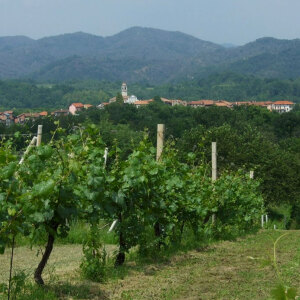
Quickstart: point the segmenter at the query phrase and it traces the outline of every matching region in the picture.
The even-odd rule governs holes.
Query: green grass
[[[228,241],[215,243],[206,248],[199,251],[191,251],[177,255],[164,263],[145,266],[141,269],[137,266],[130,271],[127,277],[122,280],[122,286],[115,290],[117,283],[106,283],[105,291],[116,291],[112,294],[111,299],[225,299],[269,299],[271,290],[278,284],[275,270],[269,262],[266,266],[266,261],[270,262],[270,258],[273,253],[273,241],[284,232],[282,231],[265,230],[256,235],[246,237],[233,242]],[[278,262],[285,285],[298,287],[300,282],[299,266],[300,260],[299,231],[290,231],[289,235],[285,236],[279,243],[277,251]]]
[[[236,241],[226,241],[214,242],[207,246],[192,250],[185,249],[179,253],[167,256],[163,259],[157,259],[152,261],[137,260],[137,254],[133,252],[129,255],[124,267],[114,270],[111,260],[108,266],[108,279],[103,285],[82,279],[78,270],[82,254],[80,245],[72,244],[67,245],[57,244],[51,257],[45,275],[46,286],[44,294],[32,284],[27,293],[34,295],[32,299],[132,299],[136,300],[153,299],[241,299],[270,299],[270,292],[278,283],[275,270],[270,262],[273,254],[273,242],[286,231],[263,230],[257,234],[241,238]],[[286,285],[298,287],[300,282],[300,238],[300,231],[287,231],[290,233],[281,239],[277,247],[277,259],[282,279]],[[31,274],[39,258],[34,257],[34,252],[25,247],[16,248],[15,270],[25,269]],[[9,252],[0,257],[0,281],[6,282],[9,263]],[[116,248],[115,246],[109,246],[107,250],[111,258]]]
[[[70,224],[70,228],[69,232],[67,236],[63,238],[59,237],[56,239],[55,244],[65,245],[72,244],[82,244],[87,235],[89,231],[89,225],[83,222],[75,221]],[[114,232],[108,233],[108,231],[110,224],[102,222],[98,226],[101,237],[101,241],[105,244],[117,244],[117,238]],[[27,246],[31,245],[29,238],[21,236],[17,236],[16,243],[17,246]],[[45,234],[45,237],[39,241],[34,242],[32,246],[38,246],[45,245],[47,239]]]

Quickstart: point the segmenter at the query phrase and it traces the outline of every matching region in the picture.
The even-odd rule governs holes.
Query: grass
[[[273,231],[263,231],[256,235],[244,238],[234,242],[220,242],[201,251],[191,251],[185,254],[173,257],[167,264],[152,266],[153,272],[133,272],[123,280],[120,288],[114,289],[115,283],[106,285],[106,292],[112,291],[110,299],[268,299],[271,290],[277,283],[275,272],[270,264],[266,265],[265,262],[271,260],[273,241],[283,232]],[[286,284],[298,287],[300,282],[299,268],[300,264],[300,248],[299,241],[300,231],[292,231],[281,240],[278,247],[279,266]]]
[[[56,245],[53,254],[50,259],[45,278],[48,298],[38,297],[42,299],[131,299],[138,300],[157,299],[269,299],[271,289],[275,287],[277,283],[275,270],[269,262],[273,252],[273,243],[275,239],[286,231],[263,230],[257,234],[233,241],[216,242],[205,248],[180,253],[159,262],[147,264],[129,259],[124,267],[117,270],[110,268],[108,274],[108,281],[103,284],[94,283],[82,280],[78,271],[82,252],[81,245]],[[298,287],[300,283],[300,231],[289,231],[289,234],[280,240],[277,250],[278,265],[285,283],[290,286]],[[37,247],[31,250],[25,247],[16,248],[15,269],[24,270],[30,273],[37,264],[38,260],[33,254],[37,251]],[[8,273],[9,252],[0,257],[0,282],[6,281]],[[116,246],[107,246],[108,252],[111,256]]]
[[[73,221],[71,225],[70,224],[70,229],[67,237],[63,238],[59,237],[55,240],[55,244],[63,245],[74,244],[82,244],[89,232],[89,227],[87,223],[77,221]],[[105,244],[117,244],[117,238],[114,232],[108,233],[108,229],[110,225],[109,223],[105,223],[101,222],[98,226],[102,241]],[[17,236],[17,243],[16,241],[17,246],[29,246],[30,242],[28,238],[21,236]],[[44,245],[47,239],[45,234],[44,240],[40,241],[34,243],[35,246]]]

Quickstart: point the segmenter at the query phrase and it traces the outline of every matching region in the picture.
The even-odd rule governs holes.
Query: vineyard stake
[[[217,179],[217,144],[216,142],[212,142],[212,182],[215,182]],[[212,216],[212,224],[216,223],[215,222],[216,216],[214,213]]]
[[[104,170],[106,168],[108,153],[108,149],[106,146],[105,150],[103,158],[104,158]]]
[[[163,151],[164,141],[164,137],[165,125],[163,124],[158,124],[157,127],[157,152],[156,159],[158,162],[161,158],[162,153]],[[162,231],[161,223],[160,225],[159,221],[156,221],[154,225],[154,230],[155,236],[159,239],[158,246],[160,249],[161,244],[160,240]]]
[[[23,155],[19,163],[20,166],[22,163],[23,163],[26,156],[34,145],[37,143],[37,137],[33,137],[33,138],[26,150]]]
[[[217,144],[216,142],[212,142],[212,180],[213,182],[217,180]]]
[[[250,179],[254,179],[254,171],[252,171],[254,170],[250,171]]]
[[[104,169],[106,168],[108,155],[108,149],[106,146],[103,157],[104,159]],[[113,231],[114,227],[115,229],[115,225],[116,225],[118,220],[114,220],[110,227],[108,231],[109,232]],[[106,224],[106,225],[102,227],[104,228],[108,225],[110,224]]]
[[[42,131],[43,125],[38,125],[37,139],[36,146],[40,146],[41,145],[42,137]]]
[[[109,232],[113,231],[113,228],[114,230],[116,223],[117,225],[118,220],[114,220],[110,227],[108,231]]]
[[[157,127],[157,153],[156,160],[159,161],[161,157],[163,149],[164,141],[164,137],[165,125],[163,124],[158,124]]]

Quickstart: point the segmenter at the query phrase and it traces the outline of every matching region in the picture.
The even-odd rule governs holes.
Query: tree
[[[156,102],[162,102],[161,97],[156,95],[157,96],[154,96],[153,100]]]
[[[123,95],[122,97],[121,93],[118,93],[116,97],[116,103],[123,104],[124,102]]]

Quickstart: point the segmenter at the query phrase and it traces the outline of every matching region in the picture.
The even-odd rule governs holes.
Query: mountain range
[[[0,37],[0,79],[31,79],[39,81],[62,81],[88,79],[135,82],[148,82],[154,84],[207,77],[211,73],[223,71],[231,71],[243,74],[249,74],[266,78],[293,78],[300,77],[300,39],[290,40],[281,40],[273,38],[262,38],[242,46],[219,45],[214,43],[202,40],[180,32],[173,32],[150,28],[132,27],[115,35],[107,37],[102,37],[80,32],[49,37],[36,40],[24,36]]]

